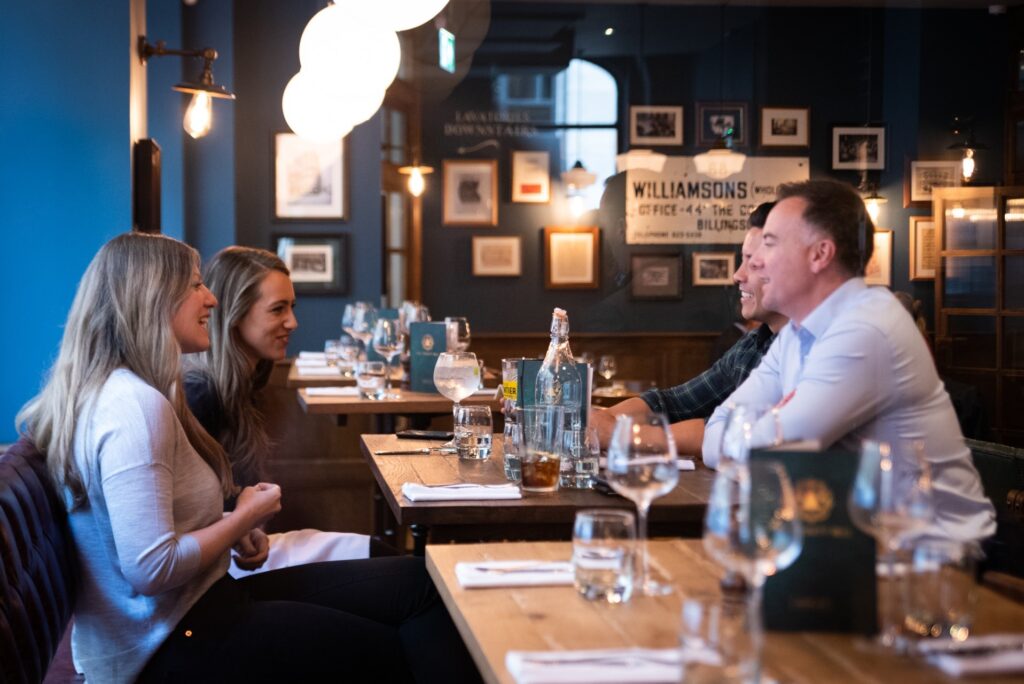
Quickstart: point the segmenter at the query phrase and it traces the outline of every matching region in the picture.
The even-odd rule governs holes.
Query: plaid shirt
[[[653,411],[664,413],[671,423],[689,419],[708,418],[714,411],[748,376],[757,366],[775,338],[769,327],[763,324],[756,329],[747,333],[722,356],[713,366],[697,377],[667,390],[648,390],[640,396]]]

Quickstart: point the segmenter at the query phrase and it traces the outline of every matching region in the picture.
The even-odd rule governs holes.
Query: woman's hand
[[[235,551],[234,560],[237,567],[243,570],[254,570],[262,566],[269,556],[269,540],[266,534],[260,529],[256,528],[238,540],[233,549]]]
[[[279,485],[261,482],[253,486],[244,488],[238,497],[234,512],[247,517],[249,521],[248,529],[256,528],[263,525],[281,510],[281,491]]]

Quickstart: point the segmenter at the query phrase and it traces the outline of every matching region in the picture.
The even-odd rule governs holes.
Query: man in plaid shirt
[[[678,450],[683,454],[700,454],[704,431],[704,422],[713,412],[747,377],[758,364],[779,331],[787,322],[787,318],[776,312],[765,310],[761,302],[761,279],[751,277],[750,258],[760,244],[763,225],[774,202],[760,204],[750,215],[750,226],[742,246],[742,261],[734,276],[740,292],[741,315],[747,320],[761,322],[760,326],[747,333],[704,373],[684,383],[666,390],[649,390],[639,397],[626,400],[605,411],[595,407],[590,420],[597,428],[602,447],[606,447],[614,429],[615,417],[621,415],[639,414],[649,410],[664,413],[671,423]]]

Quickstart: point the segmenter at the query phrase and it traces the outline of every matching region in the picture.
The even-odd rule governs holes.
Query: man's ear
[[[832,264],[835,259],[836,253],[836,245],[831,239],[823,238],[818,238],[812,245],[810,251],[810,268],[812,273],[817,274],[825,270]]]

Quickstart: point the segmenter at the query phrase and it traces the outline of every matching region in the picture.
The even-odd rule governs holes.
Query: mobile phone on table
[[[454,436],[452,432],[444,431],[406,429],[396,432],[396,437],[403,439],[436,440],[451,440]]]

